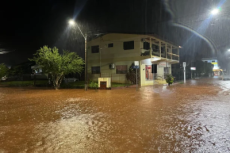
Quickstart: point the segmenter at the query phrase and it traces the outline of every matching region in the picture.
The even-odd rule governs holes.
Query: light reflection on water
[[[24,90],[5,88],[0,88],[0,96],[4,94],[0,102],[0,152],[214,152],[229,152],[230,146],[229,140],[230,134],[229,126],[230,112],[230,104],[228,95],[230,87],[226,86],[230,82],[225,82],[210,79],[203,81],[189,82],[186,84],[179,84],[169,87],[163,86],[141,88],[138,92],[135,88],[128,88],[119,90],[103,91],[96,92],[92,90],[86,92],[82,90],[61,90],[57,91],[49,90]],[[221,92],[223,85],[225,94]]]

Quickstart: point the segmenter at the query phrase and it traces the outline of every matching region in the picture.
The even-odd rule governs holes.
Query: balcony
[[[161,54],[158,48],[158,50],[156,49],[152,49],[151,54],[150,53],[150,49],[148,50],[143,49],[141,53],[141,57],[142,56],[146,58],[151,58],[156,57],[160,60],[163,61],[161,60],[166,60],[172,63],[176,63],[179,62],[179,57],[178,53],[175,53],[175,51],[171,52],[167,52],[167,55],[165,51],[161,51]]]
[[[179,61],[179,47],[170,43],[155,37],[151,37],[147,38],[143,38],[141,39],[143,43],[142,50],[141,48],[141,53],[142,59],[153,58],[157,59],[157,61],[167,61],[170,63],[178,63]]]

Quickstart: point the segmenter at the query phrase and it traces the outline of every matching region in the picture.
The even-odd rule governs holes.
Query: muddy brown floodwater
[[[112,90],[106,90],[96,91],[92,90],[86,91],[77,89],[56,91],[49,89],[42,89],[14,88],[0,87],[0,153],[36,152],[37,153],[42,152],[69,153],[74,152],[79,153],[126,152],[145,153],[160,152],[230,152],[230,81],[223,81],[216,79],[202,79],[189,81],[185,84],[176,84],[169,87],[166,86],[144,87],[138,91],[134,88],[128,88]]]

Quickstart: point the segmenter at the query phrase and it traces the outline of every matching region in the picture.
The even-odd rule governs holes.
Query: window
[[[117,65],[116,68],[116,74],[126,74],[127,72],[127,65]]]
[[[113,47],[113,43],[109,43],[111,44],[108,44],[108,48],[109,48]]]
[[[148,42],[144,42],[143,45],[143,49],[149,50],[150,48],[150,43]]]
[[[161,47],[161,53],[164,53],[165,51],[165,47]]]
[[[159,46],[154,44],[152,44],[152,50],[156,52],[160,51],[159,50]]]
[[[211,61],[214,62],[216,61]]]
[[[99,53],[99,45],[95,46],[91,46],[91,52],[94,53]]]
[[[123,42],[123,49],[126,50],[134,49],[134,41],[130,41],[126,42]]]
[[[100,74],[100,66],[94,66],[96,67],[91,67],[92,73],[93,74]]]

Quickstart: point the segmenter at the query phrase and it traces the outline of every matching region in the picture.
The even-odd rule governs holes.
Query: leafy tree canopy
[[[9,69],[8,68],[4,63],[1,63],[0,66],[0,81],[2,77],[6,76]]]
[[[58,50],[58,48],[54,47],[55,48],[50,48],[47,46],[45,46],[41,48],[35,53],[33,58],[28,60],[35,61],[37,65],[41,66],[43,73],[47,73],[51,75],[53,83],[55,89],[58,89],[60,86],[60,84],[64,76],[70,73],[81,73],[83,69],[84,62],[82,58],[80,57],[74,52],[63,51],[63,54],[60,54]]]

